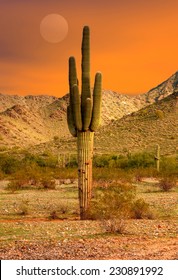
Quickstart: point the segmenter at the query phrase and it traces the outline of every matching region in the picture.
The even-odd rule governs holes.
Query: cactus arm
[[[82,102],[82,111],[84,111],[85,101],[87,98],[91,98],[90,85],[90,34],[89,27],[87,26],[85,26],[83,30],[82,49],[82,94],[81,98]]]
[[[71,56],[69,59],[69,82],[70,96],[71,98],[72,93],[72,89],[73,85],[78,83],[77,75],[76,66],[75,58]]]
[[[67,119],[68,127],[70,132],[73,137],[77,137],[77,132],[75,128],[72,114],[71,107],[69,104],[67,107]]]
[[[75,126],[78,131],[82,131],[82,125],[81,108],[79,90],[77,85],[74,85],[72,89],[73,89],[72,100],[72,111],[73,113]]]
[[[91,98],[87,98],[85,102],[85,108],[84,106],[85,110],[85,114],[83,120],[83,131],[87,131],[89,129],[90,121],[91,123],[92,109],[92,102]]]
[[[100,72],[98,72],[95,76],[94,90],[93,93],[93,106],[92,117],[90,126],[90,130],[92,131],[96,131],[100,124],[101,112],[101,105],[102,87],[101,88],[102,80],[102,76]]]

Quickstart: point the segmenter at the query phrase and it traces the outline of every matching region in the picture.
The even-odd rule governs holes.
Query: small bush
[[[111,232],[117,232],[117,226],[119,231],[119,226],[121,227],[122,223],[121,222],[122,220],[130,218],[139,219],[146,218],[150,219],[154,218],[149,206],[143,199],[139,199],[135,200],[136,194],[135,187],[127,183],[127,184],[115,182],[116,183],[111,183],[106,186],[108,187],[97,187],[94,193],[94,195],[87,215],[89,219],[97,219],[102,221],[106,228]]]
[[[163,177],[168,176],[173,176],[178,174],[178,157],[173,156],[171,157],[162,157],[161,160],[160,164],[161,170],[160,170],[163,176]]]
[[[94,194],[93,193],[94,198],[91,202],[91,204],[90,208],[88,212],[88,218],[93,219],[107,220],[115,218],[125,218],[130,217],[131,212],[131,208],[132,202],[135,196],[135,187],[129,184],[114,183],[110,183],[107,188],[96,188]]]
[[[78,166],[77,159],[77,157],[75,156],[71,156],[70,160],[64,165],[68,168],[70,167],[74,168]]]
[[[140,199],[136,200],[133,204],[132,208],[133,214],[133,218],[140,219],[147,218],[151,218],[151,214],[149,206],[148,202],[147,204],[143,199]]]
[[[57,207],[50,212],[49,219],[59,219],[68,217],[65,215],[69,214],[70,210],[70,208],[68,204],[69,203],[63,202],[65,203],[62,203]]]
[[[154,156],[152,154],[145,152],[141,152],[143,153],[136,153],[132,155],[129,156],[127,166],[129,168],[147,168],[153,166],[154,166],[155,162],[154,161]]]
[[[129,172],[125,170],[117,168],[93,168],[93,177],[95,181],[109,181],[113,180],[125,182],[131,182],[133,177],[132,174],[132,172]]]
[[[22,216],[28,215],[29,211],[28,209],[29,201],[27,200],[22,200],[18,207],[18,214],[20,215],[24,215]]]
[[[104,232],[110,233],[114,233],[123,234],[125,230],[126,226],[125,221],[122,219],[113,219],[115,218],[107,220],[103,219],[100,223],[101,223],[101,227],[106,231]]]
[[[99,156],[94,156],[93,162],[93,166],[96,167],[100,168],[104,167],[108,167],[110,158],[110,156],[106,155],[97,155]]]
[[[51,179],[45,178],[43,178],[40,183],[40,185],[43,187],[41,188],[48,189],[54,190],[56,187],[55,181]]]
[[[7,156],[9,155],[5,156],[3,155],[1,156],[0,157],[0,165],[2,172],[3,172],[8,175],[12,174],[18,170],[20,169],[20,161],[14,157],[12,156]]]
[[[54,219],[59,219],[59,217],[56,211],[54,210],[50,213],[49,218],[49,219],[56,220]]]
[[[19,191],[17,190],[22,190],[28,187],[28,182],[25,180],[13,180],[7,185],[6,189],[12,192]]]
[[[162,178],[159,182],[159,187],[162,191],[167,192],[174,188],[176,185],[176,179],[172,177],[166,177]]]

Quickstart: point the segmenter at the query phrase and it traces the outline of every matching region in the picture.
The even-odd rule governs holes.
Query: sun
[[[52,43],[56,43],[60,42],[64,40],[68,33],[68,24],[65,18],[62,16],[58,14],[49,14],[43,18],[40,24],[40,32],[42,37],[48,42]]]

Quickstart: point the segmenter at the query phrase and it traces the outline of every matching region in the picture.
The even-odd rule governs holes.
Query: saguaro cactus
[[[93,94],[91,93],[90,82],[90,31],[88,26],[83,27],[82,52],[82,77],[81,96],[79,93],[79,88],[77,76],[75,58],[70,56],[69,61],[69,79],[70,99],[70,103],[67,109],[67,117],[69,130],[74,137],[77,137],[78,163],[78,181],[79,193],[80,215],[80,219],[86,219],[87,212],[89,205],[91,197],[92,179],[92,170],[93,148],[93,144],[94,132],[98,127],[100,122],[101,108],[101,89],[102,77],[100,72],[96,72]]]
[[[160,147],[158,144],[156,147],[156,156],[155,154],[156,166],[158,173],[160,169]]]

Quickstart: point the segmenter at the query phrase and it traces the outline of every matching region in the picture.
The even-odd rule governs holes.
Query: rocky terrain
[[[2,150],[13,147],[25,148],[36,145],[47,145],[55,140],[63,139],[61,143],[72,141],[68,130],[66,118],[66,110],[69,99],[69,95],[67,94],[61,98],[50,96],[43,96],[45,95],[35,96],[31,95],[27,96],[0,94],[0,149]],[[102,119],[100,132],[97,135],[97,139],[96,143],[99,143],[103,136],[103,132],[109,130],[104,136],[110,136],[113,140],[112,135],[120,141],[118,137],[120,134],[120,130],[116,127],[123,126],[128,133],[131,129],[132,135],[134,132],[134,127],[138,126],[139,129],[140,124],[134,121],[135,125],[129,128],[125,125],[125,121],[131,124],[136,115],[132,114],[149,105],[158,103],[163,99],[172,94],[178,90],[178,71],[166,81],[144,94],[136,96],[123,95],[113,91],[103,90],[102,111]],[[153,122],[143,124],[143,117],[142,119],[142,123],[146,131],[149,131],[152,126]],[[168,115],[163,112],[164,116],[161,126],[164,127],[164,122],[171,123],[167,121]],[[171,127],[175,127],[174,120],[172,120]],[[139,137],[142,137],[146,133],[142,131]],[[115,122],[120,121],[121,119],[120,125],[115,125]],[[147,121],[149,117],[149,109],[147,113]],[[135,142],[138,142],[138,137],[135,137]],[[110,132],[110,126],[114,130]],[[131,138],[127,133],[127,139]],[[173,114],[177,114],[175,110]],[[128,118],[123,118],[128,115]],[[104,147],[100,149],[106,149]]]
[[[161,155],[167,155],[176,154],[178,147],[178,91],[140,110],[129,115],[125,116],[121,119],[112,122],[108,125],[101,127],[96,134],[95,146],[103,152],[106,151],[115,153],[119,153],[138,152],[147,150],[148,151],[154,151],[156,144],[159,144],[161,148]]]
[[[159,85],[152,89],[142,96],[146,102],[147,103],[149,104],[160,100],[166,97],[176,91],[178,91],[178,72],[177,72],[168,79]]]

